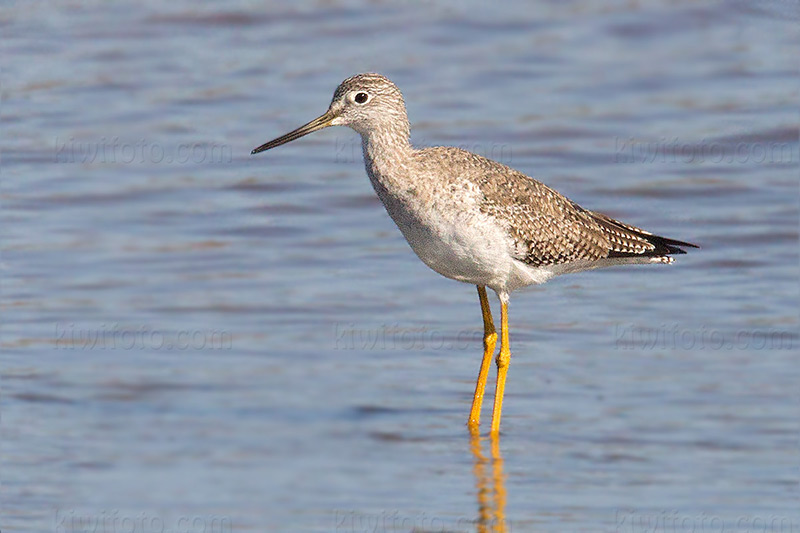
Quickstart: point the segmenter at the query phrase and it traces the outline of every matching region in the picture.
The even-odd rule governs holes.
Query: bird
[[[379,73],[363,73],[347,78],[337,87],[327,111],[307,124],[253,149],[251,154],[261,153],[330,126],[346,126],[360,133],[366,172],[373,187],[386,210],[420,260],[440,275],[476,286],[483,320],[483,355],[466,427],[473,435],[478,433],[485,389],[498,338],[486,290],[493,289],[500,302],[500,348],[494,359],[497,370],[490,435],[499,436],[505,386],[511,355],[509,343],[508,308],[511,293],[526,286],[541,284],[556,276],[604,267],[631,264],[672,264],[674,255],[687,253],[683,248],[698,248],[696,244],[663,237],[584,208],[548,186],[508,166],[457,147],[413,147],[410,141],[410,126],[403,94],[393,82]]]

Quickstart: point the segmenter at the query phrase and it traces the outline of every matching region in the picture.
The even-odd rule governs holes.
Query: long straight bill
[[[331,121],[335,118],[335,114],[328,110],[325,114],[298,128],[293,131],[266,143],[252,150],[251,154],[256,154],[284,144],[292,141],[318,130],[331,126]]]

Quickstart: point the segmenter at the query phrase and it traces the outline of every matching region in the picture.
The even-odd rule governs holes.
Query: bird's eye
[[[354,100],[355,102],[359,104],[363,104],[367,102],[368,98],[368,94],[364,92],[360,92],[355,95]]]

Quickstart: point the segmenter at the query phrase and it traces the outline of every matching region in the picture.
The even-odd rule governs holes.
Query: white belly
[[[476,210],[438,212],[436,208],[421,215],[407,210],[402,204],[388,202],[385,207],[418,257],[429,267],[441,275],[452,279],[477,285],[483,285],[498,289],[504,289],[514,268],[510,254],[509,240],[505,233],[485,216],[476,214]]]

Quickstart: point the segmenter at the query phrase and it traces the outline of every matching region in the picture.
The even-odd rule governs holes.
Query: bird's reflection
[[[477,531],[481,533],[507,533],[507,526],[505,516],[506,490],[503,469],[503,460],[500,454],[498,434],[494,434],[484,439],[476,434],[471,434],[471,448],[474,458],[474,473],[476,481],[478,508]],[[483,439],[489,441],[490,459],[486,457],[483,452]]]

